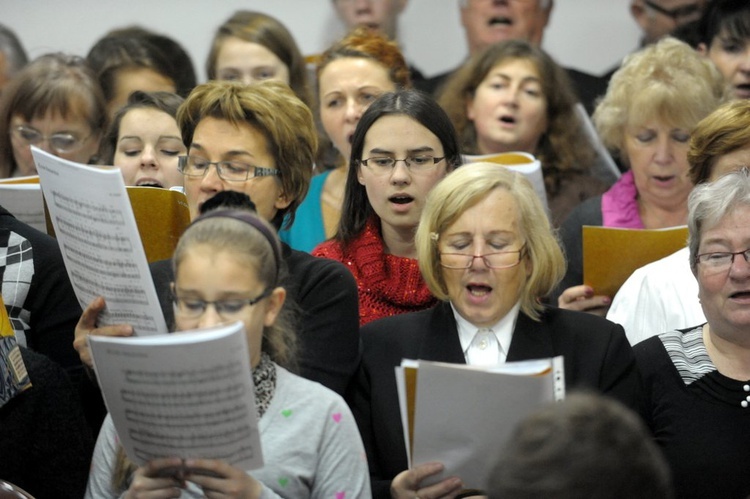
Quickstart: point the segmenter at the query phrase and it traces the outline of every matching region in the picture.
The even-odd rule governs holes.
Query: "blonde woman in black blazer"
[[[633,353],[621,326],[589,314],[542,306],[538,298],[549,293],[564,273],[565,262],[546,215],[530,184],[520,175],[491,164],[464,165],[446,177],[429,195],[417,232],[416,241],[420,268],[431,290],[441,302],[432,309],[378,320],[362,328],[363,359],[350,395],[350,401],[367,449],[374,498],[452,497],[462,489],[460,478],[449,478],[429,487],[420,488],[421,479],[442,470],[439,464],[426,464],[408,470],[393,368],[405,358],[472,364],[466,332],[489,327],[498,338],[498,362],[564,356],[566,384],[567,388],[587,388],[613,396],[631,407],[636,407],[639,384]]]

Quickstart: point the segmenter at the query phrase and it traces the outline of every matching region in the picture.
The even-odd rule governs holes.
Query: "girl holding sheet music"
[[[463,486],[459,477],[449,477],[433,485],[422,486],[423,478],[444,471],[441,463],[418,463],[408,471],[394,369],[405,358],[485,366],[504,362],[564,356],[565,383],[568,388],[589,388],[612,396],[635,408],[638,393],[638,380],[633,353],[621,326],[592,315],[545,307],[537,300],[554,286],[564,271],[564,258],[540,202],[528,181],[522,175],[489,163],[467,164],[451,173],[432,190],[427,199],[416,235],[417,258],[428,287],[441,302],[431,309],[384,318],[361,327],[363,358],[352,388],[350,404],[357,420],[368,455],[374,497],[405,499],[417,497],[453,497]],[[462,425],[461,421],[445,420],[445,434],[451,434],[451,425]]]
[[[182,330],[206,327],[239,320],[243,322],[247,333],[264,463],[261,469],[246,471],[219,460],[165,458],[151,461],[148,465],[136,468],[130,463],[118,443],[117,434],[110,417],[105,420],[97,442],[87,493],[88,498],[119,497],[124,491],[127,498],[148,497],[241,497],[245,498],[370,497],[368,475],[361,439],[351,413],[342,398],[326,388],[295,375],[282,366],[294,366],[296,334],[289,325],[288,308],[284,307],[286,291],[279,285],[286,271],[279,242],[272,227],[250,211],[218,209],[199,217],[181,237],[173,259],[175,281],[173,287],[176,329]],[[181,469],[179,476],[170,476],[165,470]]]

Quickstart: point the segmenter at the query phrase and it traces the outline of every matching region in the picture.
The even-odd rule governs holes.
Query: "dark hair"
[[[593,499],[666,499],[673,497],[669,466],[638,415],[617,401],[600,395],[579,393],[570,395],[563,401],[545,407],[523,420],[515,429],[489,479],[488,495],[490,499],[530,499],[542,497],[554,497],[560,499],[588,498]]]
[[[102,163],[109,165],[113,163],[122,120],[127,113],[134,109],[153,109],[161,111],[171,116],[176,119],[177,111],[184,99],[178,95],[168,92],[151,92],[135,91],[129,96],[127,104],[118,110],[114,116],[105,136],[101,142],[99,155]]]
[[[236,12],[219,27],[214,36],[206,63],[206,72],[209,80],[216,80],[216,66],[219,53],[224,40],[230,37],[235,37],[247,42],[259,44],[269,50],[287,66],[290,78],[289,85],[300,100],[309,106],[311,101],[307,83],[307,72],[305,60],[300,51],[297,44],[289,30],[279,21],[273,17],[259,12],[241,10]]]
[[[567,73],[543,49],[521,40],[508,40],[490,46],[466,62],[444,85],[438,100],[451,119],[461,140],[462,147],[467,154],[479,154],[476,129],[473,122],[467,116],[467,101],[475,96],[476,90],[495,67],[506,62],[520,60],[530,63],[539,74],[540,83],[546,104],[547,127],[540,138],[536,151],[526,151],[534,154],[541,160],[547,191],[553,194],[559,192],[561,183],[569,171],[588,173],[594,153],[575,110],[577,99]]]
[[[66,118],[80,114],[88,124],[93,134],[101,134],[106,127],[107,119],[106,106],[100,86],[93,72],[81,57],[60,53],[54,53],[40,56],[22,69],[3,91],[3,97],[0,101],[0,178],[10,177],[17,166],[15,160],[9,132],[12,116],[21,115],[26,121],[39,117],[50,111],[59,113],[61,117]],[[82,103],[86,108],[77,109]]]
[[[194,67],[189,55],[179,43],[169,37],[155,33],[140,27],[135,26],[110,32],[94,44],[86,58],[100,82],[108,103],[114,98],[115,86],[118,71],[124,68],[149,68],[170,79],[173,83],[177,94],[185,98],[197,83]]]
[[[706,47],[710,47],[715,38],[721,34],[725,33],[733,38],[742,39],[750,38],[750,3],[746,0],[712,0],[709,4],[700,21],[699,30],[700,41],[706,45]]]
[[[455,167],[462,164],[460,149],[455,130],[448,116],[431,96],[418,90],[403,90],[383,94],[367,108],[358,123],[352,138],[352,147],[347,180],[339,225],[335,238],[346,245],[359,235],[374,212],[367,195],[365,187],[358,182],[358,173],[366,135],[372,125],[383,116],[394,115],[402,115],[410,117],[433,133],[439,140],[443,146],[446,164]]]
[[[11,78],[28,63],[28,57],[18,37],[11,29],[4,25],[0,24],[0,52],[5,56],[6,62],[6,77]]]

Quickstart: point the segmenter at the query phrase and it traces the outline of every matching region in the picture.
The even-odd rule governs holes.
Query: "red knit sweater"
[[[377,220],[370,220],[360,235],[344,250],[340,242],[332,240],[322,243],[313,250],[312,255],[336,260],[345,264],[353,274],[358,284],[360,325],[388,316],[430,308],[437,302],[428,289],[420,273],[417,260],[386,254]]]

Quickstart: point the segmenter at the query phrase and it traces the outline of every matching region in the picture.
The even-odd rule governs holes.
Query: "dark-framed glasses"
[[[696,255],[695,259],[696,263],[700,264],[707,269],[718,272],[727,271],[733,264],[736,256],[742,255],[746,263],[750,263],[750,249],[745,249],[747,250],[736,252],[709,252]]]
[[[486,267],[494,269],[501,269],[513,267],[519,264],[526,252],[526,246],[525,244],[518,250],[497,252],[480,255],[475,255],[468,253],[452,253],[442,252],[439,254],[440,258],[440,263],[442,267],[452,269],[467,269],[471,267],[476,258],[481,258]]]
[[[217,173],[220,178],[227,181],[244,182],[251,178],[270,176],[280,176],[282,171],[272,168],[261,167],[238,161],[222,161],[212,162],[202,157],[191,155],[187,155],[178,157],[178,170],[184,175],[190,177],[204,177],[212,165],[216,167]]]
[[[267,287],[260,295],[255,298],[249,299],[230,299],[210,301],[192,297],[190,298],[180,296],[176,294],[173,295],[173,301],[175,308],[175,313],[187,319],[196,319],[204,314],[209,305],[213,306],[216,312],[222,319],[227,320],[235,318],[245,307],[254,305],[270,295],[273,291],[273,287]]]
[[[358,161],[376,175],[390,175],[398,162],[403,161],[410,172],[417,173],[429,171],[437,164],[446,158],[444,157],[434,157],[430,155],[415,155],[406,158],[400,159],[385,156],[379,157],[372,157]]]
[[[658,4],[652,0],[644,0],[645,5],[655,11],[672,19],[679,24],[698,19],[701,13],[701,8],[698,2],[693,3],[677,7],[672,9],[668,9]]]
[[[60,132],[47,136],[43,134],[38,130],[27,125],[19,125],[12,128],[12,132],[16,138],[29,145],[37,145],[46,140],[50,148],[59,153],[68,153],[77,151],[91,135],[81,138],[70,132]]]

